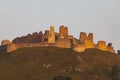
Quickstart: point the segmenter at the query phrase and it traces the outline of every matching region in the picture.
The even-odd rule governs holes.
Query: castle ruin
[[[50,30],[45,30],[45,31],[44,35],[42,31],[38,32],[34,32],[33,34],[29,34],[25,36],[19,37],[16,38],[11,41],[7,40],[5,40],[1,41],[0,50],[1,51],[11,52],[19,48],[30,47],[45,46],[57,47],[64,48],[70,48],[77,52],[84,52],[86,49],[91,48],[96,48],[104,51],[108,51],[114,53],[114,48],[112,47],[112,43],[108,43],[108,44],[107,46],[105,41],[98,41],[98,42],[96,45],[94,42],[94,37],[93,33],[89,33],[88,35],[84,32],[80,32],[80,36],[79,39],[77,39],[71,35],[69,35],[68,31],[68,27],[67,27],[63,25],[61,25],[59,29],[59,33],[54,31],[54,26],[50,26]]]

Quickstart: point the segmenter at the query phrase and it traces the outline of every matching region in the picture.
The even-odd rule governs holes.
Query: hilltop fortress
[[[68,34],[68,27],[66,27],[62,25],[61,27],[60,25],[59,32],[60,33],[55,32],[54,30],[54,26],[52,26],[51,25],[50,30],[45,30],[45,31],[44,35],[42,31],[41,31],[38,33],[36,32],[32,34],[28,34],[27,36],[18,37],[11,41],[7,40],[5,40],[1,41],[0,50],[1,51],[11,52],[19,48],[30,47],[45,46],[57,47],[64,48],[70,48],[77,52],[82,52],[86,50],[84,49],[91,48],[96,48],[104,51],[108,51],[114,53],[114,48],[112,47],[112,43],[108,43],[108,44],[107,46],[105,41],[98,41],[97,45],[96,43],[95,45],[93,38],[94,40],[94,36],[93,33],[89,33],[88,35],[84,32],[80,32],[80,36],[79,39],[74,38],[74,36]]]

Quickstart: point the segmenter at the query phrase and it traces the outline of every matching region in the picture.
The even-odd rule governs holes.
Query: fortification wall
[[[52,26],[51,25],[50,30],[46,30],[44,34],[43,34],[41,30],[39,33],[35,32],[33,34],[29,34],[26,36],[19,37],[15,38],[12,42],[8,40],[4,40],[1,42],[0,51],[12,52],[13,51],[19,48],[30,47],[45,46],[57,47],[66,48],[71,48],[75,51],[78,52],[82,52],[86,50],[84,49],[91,48],[97,48],[104,51],[108,51],[114,53],[114,48],[113,48],[111,43],[108,44],[108,46],[106,46],[106,42],[104,41],[98,41],[97,45],[94,44],[94,39],[93,41],[94,36],[93,33],[89,33],[88,36],[85,32],[81,32],[80,35],[79,40],[75,38],[71,35],[68,35],[68,28],[64,26],[60,26],[59,31],[59,33],[56,33],[54,30],[54,26]]]
[[[77,52],[84,52],[86,48],[85,47],[83,44],[76,44],[78,45],[74,45],[73,50]]]
[[[72,48],[72,46],[71,39],[60,38],[62,39],[58,39],[55,44],[55,47],[68,48]]]
[[[80,32],[80,43],[83,44],[85,42],[83,41],[87,39],[87,34],[84,32]]]
[[[43,42],[44,38],[44,36],[41,30],[39,33],[35,32],[31,34],[29,34],[26,36],[18,37],[13,40],[12,43],[17,43],[15,44],[24,43],[38,43]]]
[[[107,49],[106,42],[104,41],[98,41],[97,46],[98,49],[105,51],[107,51]]]
[[[6,45],[11,44],[11,41],[9,40],[2,40],[1,43],[1,45]]]
[[[92,40],[87,39],[85,40],[84,41],[85,48],[95,48],[94,43]]]
[[[59,30],[60,36],[60,38],[67,38],[68,36],[68,27],[66,27],[62,25],[62,27],[61,25]]]
[[[13,51],[19,48],[13,43],[10,44],[8,44],[6,49],[6,53],[7,51],[8,53]]]

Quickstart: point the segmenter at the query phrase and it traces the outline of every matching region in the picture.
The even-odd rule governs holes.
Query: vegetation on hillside
[[[120,77],[120,58],[118,55],[108,52],[103,51],[96,49],[88,49],[84,52],[80,53],[75,52],[70,49],[57,48],[51,47],[36,47],[34,48],[25,48],[19,49],[15,51],[10,53],[0,52],[0,80],[63,80],[61,79],[66,80],[120,80],[119,75]]]

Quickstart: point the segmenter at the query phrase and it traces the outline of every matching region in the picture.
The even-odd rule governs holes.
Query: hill
[[[97,49],[86,49],[86,51],[84,52],[79,53],[72,51],[74,50],[64,48],[46,47],[36,47],[32,48],[21,48],[15,51],[10,53],[0,52],[0,80],[53,80],[57,76],[65,76],[69,77],[63,80],[70,80],[70,78],[73,80],[120,80],[119,75],[120,61],[120,57],[117,55],[106,51],[102,51]],[[62,80],[60,79],[55,79],[57,80]]]

